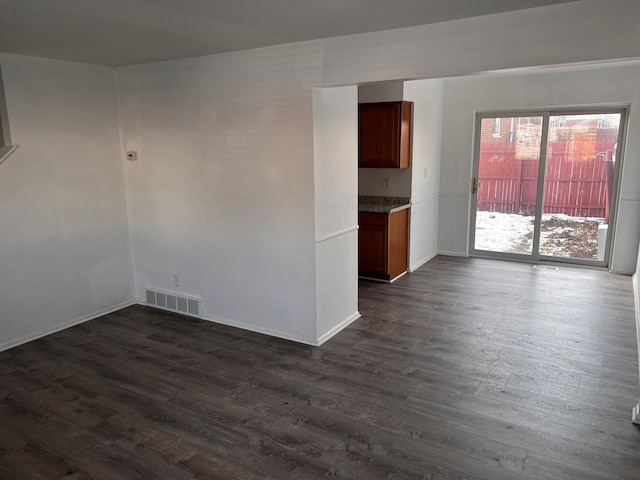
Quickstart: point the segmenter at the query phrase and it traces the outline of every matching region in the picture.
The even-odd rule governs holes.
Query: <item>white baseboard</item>
[[[357,279],[361,279],[375,282],[382,283],[390,283],[390,281],[388,280],[377,278],[359,275]]]
[[[344,329],[356,320],[361,317],[360,311],[356,311],[356,312],[339,324],[318,338],[317,342],[317,346],[321,345]]]
[[[636,324],[636,334],[637,336],[638,354],[640,358],[640,272],[636,272],[633,276],[632,280],[634,295],[634,301]],[[633,410],[632,419],[633,423],[640,425],[640,403],[635,406]]]
[[[0,146],[0,164],[2,164],[18,147],[18,145],[3,145],[5,146]]]
[[[448,256],[459,257],[468,257],[470,256],[466,253],[455,252],[445,251],[440,251],[439,250],[438,255]]]
[[[394,282],[400,278],[404,276],[408,273],[410,272],[406,271],[404,272],[403,272],[392,279],[389,280],[389,283],[393,283]]]
[[[54,333],[108,314],[133,305],[138,301],[131,299],[98,311],[75,318],[75,319],[64,322],[53,327],[38,331],[0,344],[0,352]]]
[[[436,252],[431,255],[430,255],[414,264],[410,266],[409,271],[411,273],[415,271],[437,256],[440,253]]]
[[[220,317],[214,316],[205,316],[203,315],[198,318],[207,321],[233,327],[282,339],[314,346],[318,345],[316,339],[298,336],[272,329],[260,327],[242,322],[235,321]]]
[[[286,340],[293,341],[317,347],[318,343],[316,339],[293,335],[280,331],[268,328],[258,327],[254,325],[217,316],[203,314],[199,315],[191,315],[180,312],[175,312],[162,309],[158,309],[158,310],[178,315],[190,317],[236,328],[270,336]],[[138,304],[152,308],[156,308],[155,306],[146,304],[146,302],[139,301]]]
[[[308,337],[299,336],[269,328],[258,327],[254,325],[232,320],[222,317],[210,315],[191,315],[180,312],[175,312],[162,309],[158,310],[170,313],[194,318],[240,329],[266,335],[277,338],[296,342],[312,346],[318,346],[325,342],[329,339],[361,316],[359,312],[357,312],[320,337],[316,339]],[[135,303],[152,308],[157,308],[153,305],[148,305],[142,301],[138,301]]]

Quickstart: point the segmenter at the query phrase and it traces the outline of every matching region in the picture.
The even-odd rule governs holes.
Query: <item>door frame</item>
[[[504,110],[476,112],[474,123],[473,158],[471,176],[470,204],[468,246],[470,256],[537,263],[561,263],[604,268],[608,268],[611,262],[616,229],[622,168],[625,156],[625,146],[627,134],[629,104],[611,105],[581,107],[569,107],[522,110]],[[603,261],[586,259],[540,255],[539,249],[541,224],[544,204],[544,192],[547,158],[547,148],[550,116],[573,115],[586,115],[589,114],[620,114],[620,122],[618,134],[612,193],[611,192],[610,213]],[[532,255],[481,250],[475,250],[475,233],[477,206],[477,191],[473,193],[473,182],[478,179],[482,118],[512,118],[514,117],[542,117],[543,121],[538,170],[538,183],[534,224],[533,250]]]

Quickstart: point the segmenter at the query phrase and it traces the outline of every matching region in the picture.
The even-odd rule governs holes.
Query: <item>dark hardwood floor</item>
[[[363,281],[360,286],[360,310],[363,317],[321,347],[315,348],[142,307],[133,307],[0,353],[0,479],[260,479],[530,479],[640,479],[640,430],[630,422],[631,408],[639,401],[638,370],[631,278],[585,269],[534,270],[531,265],[488,260],[439,257],[392,285]]]

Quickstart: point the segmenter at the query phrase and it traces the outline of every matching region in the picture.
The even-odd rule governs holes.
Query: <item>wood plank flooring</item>
[[[639,401],[638,371],[631,278],[585,269],[534,270],[530,265],[489,260],[438,257],[393,285],[361,281],[359,306],[363,317],[323,346],[315,348],[142,307],[132,307],[0,353],[0,479],[240,479],[244,480],[319,479],[620,479],[640,479],[640,430],[630,422],[631,408]]]

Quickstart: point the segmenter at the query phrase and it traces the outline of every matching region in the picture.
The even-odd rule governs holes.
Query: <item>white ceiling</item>
[[[574,1],[570,0],[0,0],[0,52],[42,57],[113,66],[127,65],[198,56],[314,39],[419,25]]]

